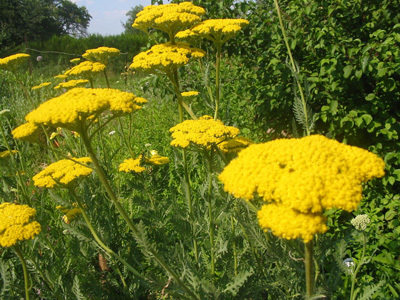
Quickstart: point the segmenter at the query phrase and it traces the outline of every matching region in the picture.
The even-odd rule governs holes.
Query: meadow
[[[391,1],[379,1],[362,10],[359,3],[330,2],[325,8],[309,1],[278,1],[237,2],[219,7],[207,0],[147,7],[138,15],[133,27],[147,32],[148,36],[75,39],[54,37],[45,44],[32,44],[30,50],[0,58],[0,180],[0,299],[348,299],[400,299],[399,131],[400,27],[395,24],[400,17]],[[354,29],[358,16],[366,21]]]

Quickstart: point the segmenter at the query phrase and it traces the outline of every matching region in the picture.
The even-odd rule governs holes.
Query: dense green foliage
[[[86,29],[88,28],[91,17],[87,10],[84,6],[79,7],[74,3],[68,0],[1,0],[0,5],[0,56],[4,56],[12,54],[11,52],[15,51],[15,47],[26,41],[44,41],[55,35],[72,35],[81,36],[86,34]]]
[[[157,262],[149,249],[155,249],[201,299],[305,299],[303,249],[301,240],[286,241],[260,229],[255,214],[247,204],[226,194],[216,177],[226,163],[214,155],[211,168],[205,152],[191,151],[187,154],[194,212],[188,213],[183,154],[170,146],[171,137],[168,130],[178,122],[175,96],[168,80],[164,77],[126,72],[126,67],[143,47],[165,39],[162,34],[150,39],[141,34],[126,34],[116,36],[92,35],[86,38],[58,37],[29,43],[33,73],[21,72],[16,75],[0,70],[0,121],[4,132],[0,151],[6,150],[7,144],[19,151],[14,160],[0,159],[0,197],[5,201],[30,202],[38,211],[37,220],[42,224],[42,232],[35,240],[24,242],[23,248],[32,280],[32,292],[45,299],[185,299],[185,292]],[[356,212],[348,213],[333,209],[327,212],[329,231],[315,239],[316,294],[312,299],[349,299],[352,280],[356,282],[355,299],[396,299],[400,297],[400,145],[398,138],[400,127],[400,53],[399,1],[339,1],[283,0],[279,2],[290,47],[299,69],[298,73],[291,67],[275,8],[271,1],[198,0],[193,2],[206,8],[208,18],[247,18],[251,24],[224,46],[221,67],[221,96],[220,119],[239,128],[244,136],[261,143],[275,138],[303,136],[302,112],[296,107],[299,97],[298,82],[305,91],[312,131],[378,153],[386,162],[386,176],[364,185],[364,199]],[[112,61],[110,78],[112,87],[131,92],[150,101],[139,113],[109,122],[93,140],[95,150],[118,198],[139,230],[139,235],[133,237],[95,175],[84,180],[77,189],[95,229],[104,242],[145,276],[146,280],[134,276],[126,266],[106,254],[94,240],[82,216],[67,224],[61,220],[63,213],[56,209],[57,205],[71,206],[74,201],[66,191],[50,191],[34,187],[30,178],[61,154],[88,155],[81,141],[65,130],[57,138],[58,152],[50,152],[44,147],[13,140],[11,130],[22,123],[25,115],[32,107],[17,80],[29,88],[46,81],[56,82],[53,77],[71,66],[69,60],[99,46],[116,47],[124,53]],[[207,51],[206,58],[179,69],[182,90],[198,90],[200,96],[187,102],[198,116],[212,113],[212,96],[215,92],[215,50],[211,43],[203,41],[197,45]],[[24,292],[21,265],[11,249],[2,249],[0,256],[0,299],[20,299]],[[142,174],[121,174],[117,166],[130,155],[149,154],[152,149],[172,159],[169,165],[149,168]],[[59,94],[52,86],[28,92],[36,105]],[[368,214],[371,220],[365,232],[356,231],[349,221],[357,214]],[[212,250],[216,260],[216,273],[210,276],[210,258]],[[193,237],[198,241],[199,259],[194,258]],[[95,87],[107,87],[104,78],[95,79]],[[33,49],[38,49],[43,61],[37,63]],[[215,230],[214,246],[209,237],[210,227]],[[352,258],[355,265],[348,267],[342,261]],[[211,186],[214,196],[209,200],[207,192]],[[253,204],[258,208],[261,203],[257,198]],[[360,266],[355,280],[355,266]],[[213,218],[207,213],[211,205]]]

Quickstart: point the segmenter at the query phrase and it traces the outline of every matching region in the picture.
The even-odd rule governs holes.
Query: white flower
[[[357,230],[364,231],[369,223],[370,223],[370,219],[367,214],[362,214],[357,216],[351,220],[351,223]]]
[[[110,136],[115,134],[116,131],[115,130],[110,132],[109,133]]]

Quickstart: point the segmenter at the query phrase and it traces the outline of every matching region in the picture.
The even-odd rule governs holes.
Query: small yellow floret
[[[32,208],[27,205],[20,205],[7,202],[0,204],[0,245],[3,247],[10,247],[16,245],[18,241],[22,241],[32,239],[41,232],[41,227],[39,223],[31,220],[36,214],[36,210]]]

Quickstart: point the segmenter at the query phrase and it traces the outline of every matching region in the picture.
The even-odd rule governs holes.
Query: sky
[[[92,17],[88,30],[88,34],[115,35],[121,34],[124,30],[124,29],[121,23],[125,23],[128,18],[126,14],[129,10],[138,5],[146,6],[151,4],[151,0],[70,0],[80,6],[85,6]]]

